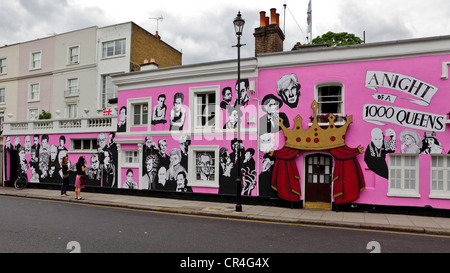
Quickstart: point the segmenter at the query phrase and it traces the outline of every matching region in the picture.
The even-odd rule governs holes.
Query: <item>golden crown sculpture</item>
[[[302,129],[302,118],[299,114],[294,120],[294,128],[292,129],[286,128],[283,124],[283,119],[279,117],[279,127],[283,130],[285,137],[285,147],[302,150],[325,150],[345,146],[345,137],[348,127],[353,121],[353,116],[346,116],[346,122],[343,126],[337,127],[335,125],[336,116],[332,114],[328,115],[329,127],[324,129],[319,126],[317,119],[318,103],[314,100],[311,106],[314,112],[314,117],[312,126],[307,130]]]

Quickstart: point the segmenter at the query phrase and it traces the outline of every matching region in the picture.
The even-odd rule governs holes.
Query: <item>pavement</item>
[[[242,204],[242,212],[235,212],[235,204],[229,203],[184,200],[154,197],[84,192],[80,195],[86,200],[75,200],[73,191],[68,191],[69,197],[61,197],[59,190],[27,188],[22,190],[17,190],[12,187],[0,187],[0,196],[7,196],[29,198],[78,203],[148,211],[223,218],[281,223],[311,225],[333,227],[404,232],[450,236],[450,218],[440,217],[358,212],[338,212],[329,210],[289,208]]]

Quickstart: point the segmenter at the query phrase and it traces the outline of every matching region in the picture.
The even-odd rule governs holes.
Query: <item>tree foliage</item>
[[[330,31],[320,36],[319,36],[312,40],[312,44],[322,44],[326,43],[330,46],[343,46],[348,45],[359,44],[363,43],[363,40],[355,35],[347,32],[335,33]]]
[[[47,112],[44,110],[43,109],[41,114],[39,114],[38,118],[39,120],[46,119],[51,119],[51,113],[49,112]]]

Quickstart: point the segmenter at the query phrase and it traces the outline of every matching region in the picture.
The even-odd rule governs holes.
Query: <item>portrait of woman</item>
[[[420,151],[422,145],[421,144],[420,136],[416,131],[409,129],[405,129],[405,130],[401,132],[399,137],[402,142],[401,149],[401,153],[418,154]]]

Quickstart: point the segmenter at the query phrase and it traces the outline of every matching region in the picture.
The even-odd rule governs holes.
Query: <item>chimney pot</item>
[[[260,27],[265,27],[266,25],[266,13],[265,11],[261,11],[260,14]]]
[[[270,24],[270,19],[271,18],[267,17],[265,19],[266,26]]]
[[[280,21],[280,15],[278,12],[276,15],[276,23],[279,27],[280,23],[279,24]]]
[[[276,10],[277,9],[274,8],[270,9],[271,15],[271,20],[270,24],[276,24]]]

